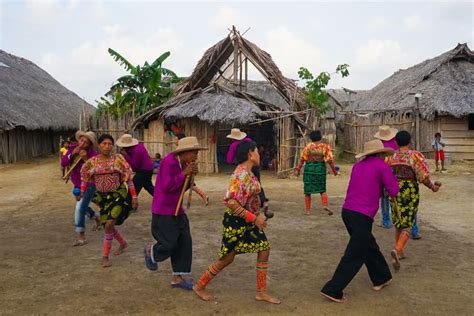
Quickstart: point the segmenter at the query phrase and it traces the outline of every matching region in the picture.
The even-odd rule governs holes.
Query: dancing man
[[[86,192],[86,183],[94,183],[97,189],[97,193],[94,202],[99,206],[101,223],[105,226],[104,232],[102,262],[102,267],[106,268],[112,266],[109,257],[114,237],[119,243],[119,247],[114,255],[120,255],[128,246],[122,234],[115,226],[121,225],[127,218],[131,209],[138,207],[138,201],[136,192],[132,181],[133,171],[122,155],[113,152],[114,140],[112,136],[108,134],[103,134],[98,139],[100,154],[86,161],[81,170],[81,193]],[[129,197],[129,192],[131,196],[131,203]]]
[[[142,188],[143,188],[153,197],[154,187],[152,183],[153,170],[154,168],[153,161],[150,157],[148,152],[144,145],[140,144],[138,140],[134,138],[129,134],[124,134],[117,140],[116,145],[122,148],[121,153],[131,167],[134,173],[133,181],[137,195],[139,195]]]
[[[384,156],[393,154],[395,150],[383,146],[381,140],[372,140],[364,144],[364,151],[356,156],[356,159],[363,158],[353,166],[345,201],[342,208],[342,218],[350,237],[348,244],[331,280],[327,282],[321,290],[321,294],[330,300],[341,303],[346,301],[343,291],[365,263],[368,273],[373,285],[373,290],[379,291],[389,284],[392,278],[388,265],[372,233],[373,219],[378,210],[383,188],[387,191],[389,196],[396,196],[398,192],[398,183],[389,166],[384,160]]]
[[[398,146],[395,139],[395,136],[398,131],[397,129],[391,128],[389,126],[383,125],[384,126],[379,126],[378,130],[374,136],[374,138],[381,140],[384,145],[384,147],[388,147],[394,150],[398,150]],[[385,190],[381,200],[382,225],[386,229],[392,228],[389,198]]]
[[[85,223],[86,213],[92,219],[96,220],[96,229],[98,229],[100,224],[99,217],[89,206],[95,192],[95,186],[91,183],[86,183],[86,188],[84,193],[81,197],[80,191],[81,183],[81,176],[80,171],[85,161],[97,154],[94,148],[98,145],[97,144],[95,133],[88,131],[90,132],[77,131],[75,135],[77,143],[70,144],[70,145],[66,153],[61,157],[61,166],[68,169],[70,179],[73,184],[73,193],[76,199],[75,216],[75,230],[78,235],[74,244],[74,246],[81,246],[87,243],[85,235]]]
[[[258,253],[256,267],[257,281],[255,298],[259,301],[264,301],[275,304],[279,304],[280,300],[267,294],[267,273],[270,248],[264,230],[267,226],[265,219],[259,212],[261,204],[259,197],[261,187],[257,177],[251,172],[252,168],[260,165],[260,157],[255,142],[241,142],[236,149],[236,160],[238,164],[231,178],[229,188],[224,198],[226,209],[223,222],[223,235],[221,248],[219,254],[219,259],[209,266],[208,270],[203,274],[193,288],[194,292],[202,299],[209,302],[215,298],[206,291],[206,286],[220,271],[233,262],[236,255],[243,253]]]
[[[189,188],[191,181],[186,181],[187,177],[194,178],[198,171],[196,159],[198,151],[204,149],[199,144],[196,137],[185,137],[179,140],[178,145],[174,151],[161,160],[156,179],[152,205],[152,217],[151,232],[157,243],[145,246],[144,254],[146,267],[151,271],[157,271],[159,263],[171,257],[172,273],[171,286],[188,290],[192,290],[192,283],[182,277],[191,274],[192,256],[192,240],[188,218],[182,205],[182,201],[185,190]]]
[[[424,156],[419,151],[409,149],[411,138],[410,132],[405,131],[401,131],[396,134],[396,141],[400,149],[388,160],[399,183],[399,192],[396,198],[391,200],[392,216],[393,225],[396,227],[395,236],[395,247],[391,253],[393,266],[397,272],[400,268],[400,260],[404,258],[404,248],[408,240],[417,216],[420,195],[419,194],[419,187],[418,183],[422,183],[427,187],[434,192],[438,191],[442,183],[436,182],[434,183],[430,180],[429,169]]]
[[[311,194],[316,194],[320,192],[323,209],[330,215],[334,215],[328,204],[328,199],[326,191],[326,163],[329,165],[335,177],[338,174],[336,170],[331,149],[329,145],[321,142],[322,136],[321,131],[311,131],[310,136],[311,141],[302,151],[300,161],[296,169],[296,173],[299,177],[303,165],[305,166],[303,176],[305,200],[306,211],[306,215],[311,215]]]

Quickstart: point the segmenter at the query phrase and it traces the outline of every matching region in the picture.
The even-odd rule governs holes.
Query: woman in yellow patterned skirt
[[[391,200],[392,222],[396,229],[395,242],[395,248],[391,251],[392,263],[397,272],[400,268],[400,259],[404,258],[403,250],[410,236],[418,210],[419,200],[419,188],[418,183],[422,183],[434,192],[438,192],[441,183],[437,182],[433,183],[430,179],[428,166],[423,155],[419,151],[409,149],[411,135],[406,131],[401,131],[396,134],[396,139],[399,149],[388,161],[398,179],[399,185],[399,192],[396,199]]]
[[[260,207],[260,200],[259,195],[261,188],[259,181],[251,171],[252,167],[260,165],[260,157],[255,142],[243,142],[238,145],[236,157],[238,165],[232,175],[228,191],[226,193],[224,201],[226,208],[223,223],[223,238],[218,260],[213,263],[193,287],[194,292],[202,299],[209,302],[215,298],[206,291],[206,286],[220,271],[233,262],[236,255],[243,253],[258,253],[256,266],[257,282],[256,300],[279,304],[280,300],[267,294],[267,273],[269,253],[269,244],[263,230],[268,226],[265,220],[259,213]]]

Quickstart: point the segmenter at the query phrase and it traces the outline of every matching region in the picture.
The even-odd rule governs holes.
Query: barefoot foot
[[[126,243],[124,244],[119,246],[119,247],[115,253],[113,254],[116,256],[118,256],[122,254],[125,250],[126,249],[128,248],[128,243]]]
[[[112,266],[112,264],[109,259],[108,257],[103,257],[102,260],[102,266],[103,268],[107,268]]]
[[[386,282],[377,286],[374,286],[373,289],[375,291],[380,291],[385,287],[389,285],[392,281],[392,279],[391,279]]]
[[[392,250],[391,253],[392,260],[392,265],[396,272],[398,272],[400,269],[400,261],[398,254],[396,250]]]
[[[212,301],[216,298],[215,297],[204,289],[199,287],[196,285],[194,285],[192,289],[196,294],[198,297],[205,301]]]
[[[257,292],[256,295],[255,299],[258,301],[265,301],[274,304],[280,304],[281,302],[279,299],[271,296],[265,292]]]

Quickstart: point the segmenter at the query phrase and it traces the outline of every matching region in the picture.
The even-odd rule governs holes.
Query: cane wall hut
[[[354,102],[346,108],[344,124],[345,152],[352,154],[362,151],[363,142],[372,139],[379,125],[389,125],[400,130],[405,129],[412,133],[415,147],[431,158],[433,152],[431,145],[435,132],[440,132],[447,145],[445,149],[449,159],[474,159],[474,54],[466,44],[458,44],[455,48],[438,56],[406,69],[398,71],[366,93],[363,98]]]
[[[75,94],[63,86],[45,71],[30,61],[0,50],[0,164],[13,163],[19,160],[26,160],[42,155],[58,152],[60,137],[66,138],[74,133],[79,127],[81,113],[91,112],[93,107]]]
[[[249,134],[259,145],[270,147],[274,150],[275,158],[274,167],[280,173],[288,172],[296,165],[302,137],[310,130],[319,126],[314,110],[308,108],[303,91],[291,80],[283,76],[269,54],[241,36],[234,28],[228,36],[207,50],[189,77],[177,87],[174,95],[166,104],[143,115],[134,122],[133,128],[142,130],[142,137],[150,153],[158,152],[163,155],[173,150],[173,134],[165,131],[168,123],[176,121],[187,135],[195,135],[209,150],[199,153],[200,170],[207,173],[218,172],[230,142],[226,137],[232,127],[239,128]],[[266,80],[262,82],[248,80],[248,69],[251,64]]]

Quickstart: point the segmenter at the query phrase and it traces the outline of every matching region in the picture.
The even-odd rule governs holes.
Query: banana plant
[[[170,56],[170,52],[166,52],[162,54],[152,63],[145,62],[142,66],[138,65],[135,66],[119,53],[109,47],[108,51],[114,60],[124,67],[129,74],[119,77],[106,94],[106,98],[102,97],[98,103],[98,111],[104,111],[104,108],[109,108],[111,113],[118,115],[134,110],[135,116],[138,116],[153,108],[160,106],[170,98],[174,91],[173,86],[182,80],[173,71],[162,66],[164,61]]]

